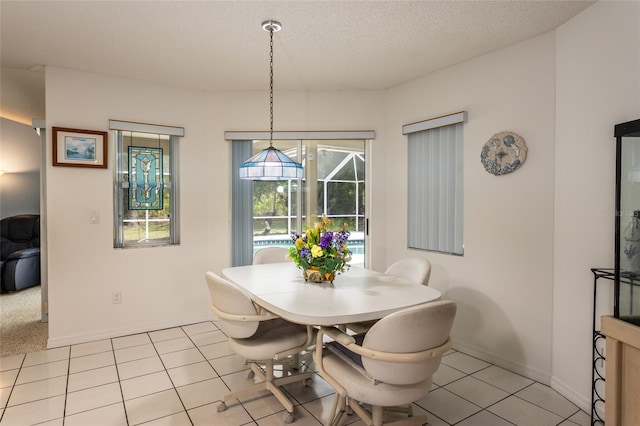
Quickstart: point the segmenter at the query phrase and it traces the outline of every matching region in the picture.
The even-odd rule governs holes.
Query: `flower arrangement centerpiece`
[[[316,282],[328,281],[333,282],[335,276],[343,272],[351,266],[347,263],[351,260],[351,252],[347,246],[347,241],[350,234],[345,223],[341,230],[329,231],[328,227],[334,222],[323,215],[321,222],[316,223],[313,228],[309,228],[304,234],[292,233],[292,239],[294,246],[289,249],[289,255],[297,266],[303,270],[305,281],[310,280]]]

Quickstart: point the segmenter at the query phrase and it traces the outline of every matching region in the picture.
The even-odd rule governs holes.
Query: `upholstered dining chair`
[[[260,380],[251,386],[231,392],[222,396],[218,409],[219,413],[227,409],[226,405],[230,400],[261,393],[266,390],[272,393],[286,409],[284,420],[286,424],[294,421],[294,406],[280,387],[293,382],[310,379],[314,372],[308,372],[286,375],[278,378],[274,378],[274,361],[280,361],[291,355],[296,354],[313,344],[315,330],[311,327],[294,324],[284,320],[256,305],[241,288],[211,272],[207,272],[205,276],[210,294],[212,309],[219,320],[217,324],[228,337],[232,351],[250,361],[250,369],[249,377],[256,377]],[[264,372],[260,366],[264,364]]]
[[[283,247],[274,247],[265,247],[260,249],[255,252],[253,259],[253,264],[279,263],[288,261],[288,249]]]
[[[280,263],[289,261],[293,261],[288,257],[289,251],[286,247],[269,246],[257,250],[254,255],[252,264],[255,265],[261,264]],[[289,363],[296,366],[300,366],[302,361],[301,354],[299,353],[293,355],[293,360]],[[303,356],[304,360],[312,358],[311,352],[306,352]]]
[[[400,278],[423,285],[428,286],[431,270],[431,264],[429,260],[420,258],[406,258],[395,262],[386,269],[385,274]],[[376,322],[376,320],[347,324],[346,327],[356,333],[364,333]]]
[[[432,385],[432,377],[439,367],[442,355],[451,348],[450,334],[457,308],[453,301],[437,301],[404,309],[382,318],[365,334],[352,336],[332,327],[322,327],[318,333],[314,357],[319,373],[337,392],[326,425],[337,425],[348,407],[358,414],[366,425],[383,426],[383,408],[411,404],[427,395]],[[421,425],[428,422],[426,416],[416,416],[385,424]],[[325,336],[333,339],[322,348]]]
[[[431,264],[429,260],[420,258],[405,258],[407,259],[402,259],[392,264],[386,269],[385,274],[401,278],[424,285],[428,285],[431,271]]]

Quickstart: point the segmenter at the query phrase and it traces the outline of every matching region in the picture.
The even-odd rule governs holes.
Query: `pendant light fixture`
[[[241,179],[258,180],[281,180],[302,179],[304,175],[303,168],[301,164],[294,161],[273,146],[273,33],[281,30],[282,26],[278,21],[269,20],[262,23],[262,28],[270,33],[270,55],[269,59],[270,67],[270,126],[269,147],[242,163],[240,167],[239,174]]]

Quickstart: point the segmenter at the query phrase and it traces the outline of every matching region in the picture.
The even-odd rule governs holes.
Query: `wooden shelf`
[[[601,320],[602,332],[606,337],[607,341],[606,348],[606,374],[605,393],[606,397],[605,408],[605,425],[610,426],[640,425],[640,406],[638,402],[640,398],[640,327],[625,321],[609,316],[603,316]]]

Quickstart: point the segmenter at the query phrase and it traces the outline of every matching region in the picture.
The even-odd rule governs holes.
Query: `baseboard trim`
[[[590,415],[591,413],[591,401],[583,395],[550,374],[531,367],[502,358],[497,355],[463,343],[454,342],[453,348],[471,356],[476,357],[484,361],[488,362],[512,372],[523,376],[549,386],[555,390],[568,400]]]
[[[97,332],[85,333],[54,338],[49,338],[47,342],[47,349],[49,349],[111,338],[119,337],[146,332],[176,327],[203,322],[216,320],[216,316],[212,313],[204,316],[196,316],[179,321],[163,321],[151,323],[140,324],[130,327],[117,328],[108,330],[102,330]]]
[[[563,382],[555,377],[552,377],[551,387],[571,402],[576,405],[581,409],[591,415],[591,401],[590,397],[585,397]],[[600,412],[600,416],[604,419],[604,412]]]
[[[501,357],[497,355],[467,344],[456,342],[453,343],[453,348],[471,356],[473,356],[485,361],[496,365],[507,370],[526,377],[549,386],[551,382],[551,375],[547,372],[541,371],[519,363],[515,363],[510,360]]]

